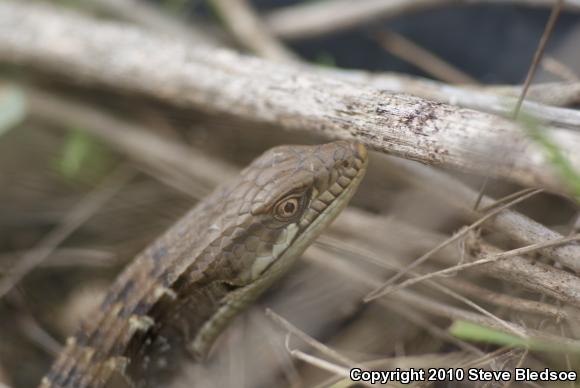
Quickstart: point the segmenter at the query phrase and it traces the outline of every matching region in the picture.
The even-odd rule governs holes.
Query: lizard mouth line
[[[289,256],[296,259],[305,249],[322,231],[328,224],[332,222],[347,204],[356,191],[366,172],[368,162],[365,158],[362,164],[348,186],[321,212],[303,232],[298,234],[294,238],[288,245],[285,250],[281,252],[265,270],[262,276],[266,276],[268,272],[284,272],[284,269],[294,262],[294,260],[286,260]]]

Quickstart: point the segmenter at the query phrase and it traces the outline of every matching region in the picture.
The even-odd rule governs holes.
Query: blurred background
[[[537,253],[522,258],[524,270],[502,267],[456,272],[364,304],[362,298],[405,266],[477,218],[469,208],[486,177],[445,171],[373,153],[369,172],[349,211],[309,250],[297,267],[222,335],[206,364],[189,365],[174,387],[345,387],[353,385],[341,372],[361,363],[379,369],[475,366],[490,370],[511,369],[518,366],[580,371],[579,338],[580,281],[572,271]],[[328,141],[305,132],[274,130],[175,106],[151,98],[85,84],[53,74],[40,66],[20,67],[0,62],[0,387],[35,387],[66,339],[99,302],[113,278],[135,255],[214,187],[271,146],[292,143],[307,144]],[[391,12],[375,12],[357,22],[354,11],[382,1],[273,1],[239,2],[251,8],[280,44],[299,60],[327,68],[347,68],[429,79],[475,89],[523,84],[555,1],[515,1],[426,1]],[[89,17],[129,24],[158,34],[170,34],[193,45],[225,46],[253,54],[236,32],[236,12],[227,12],[227,1],[175,0],[158,1],[62,0],[45,3]],[[580,4],[563,7],[533,83],[556,82],[577,87],[580,75]],[[452,266],[485,249],[507,250],[520,246],[494,225],[468,234],[435,253],[432,259],[416,269],[420,274]],[[578,210],[576,202],[562,195],[540,193],[512,207],[546,228],[566,235],[578,229]],[[513,337],[499,339],[496,318],[533,330],[542,339],[536,347],[520,343]],[[523,189],[515,184],[490,179],[485,194],[497,199]],[[509,383],[447,381],[411,385],[442,387],[468,386],[503,387]],[[540,286],[526,279],[532,259],[546,275]],[[326,2],[342,5],[346,13],[316,13]],[[277,319],[278,314],[317,342],[307,341]],[[580,383],[512,383],[513,386],[576,386]],[[580,93],[565,104],[577,110]],[[321,342],[339,354],[317,349]],[[300,10],[314,20],[290,12]]]

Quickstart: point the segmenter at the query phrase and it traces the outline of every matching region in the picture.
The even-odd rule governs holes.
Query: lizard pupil
[[[287,202],[284,207],[284,210],[286,214],[290,214],[294,213],[295,209],[295,205],[291,202]]]
[[[296,215],[299,209],[299,198],[287,198],[279,203],[276,207],[275,214],[276,217],[283,220],[287,220],[291,218]]]

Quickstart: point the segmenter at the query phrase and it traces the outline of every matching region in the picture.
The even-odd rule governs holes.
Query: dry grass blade
[[[124,167],[121,167],[104,180],[101,185],[90,193],[82,200],[63,218],[62,222],[42,239],[33,250],[29,251],[12,271],[0,280],[0,298],[6,295],[25,276],[49,256],[57,246],[67,238],[85,222],[122,188],[134,174]]]
[[[479,85],[478,81],[464,72],[427,50],[401,35],[392,31],[383,30],[375,34],[376,39],[386,51],[397,56],[423,70],[434,77],[453,84],[464,84]]]
[[[460,181],[443,172],[406,161],[391,158],[390,162],[396,166],[400,176],[415,187],[429,192],[446,204],[461,211],[468,220],[477,221],[484,213],[473,211],[472,206],[478,193]],[[515,242],[521,245],[529,245],[562,237],[562,235],[540,223],[512,209],[505,209],[483,226],[490,230],[499,232],[507,236]],[[555,247],[542,250],[543,255],[580,274],[580,263],[577,258],[580,257],[580,246],[575,243],[563,246]],[[483,196],[482,203],[484,208],[492,205],[498,202],[487,196]]]
[[[395,303],[381,303],[382,306],[399,314],[412,323],[421,327],[434,336],[446,342],[453,344],[464,351],[479,356],[485,355],[484,353],[477,347],[461,339],[451,335],[448,331],[440,328],[424,316],[418,312],[417,312]]]
[[[580,234],[572,236],[524,247],[501,253],[494,255],[488,258],[477,260],[469,263],[461,264],[425,275],[416,277],[405,281],[395,286],[388,288],[382,290],[375,298],[384,296],[423,281],[433,278],[451,274],[459,271],[515,256],[534,252],[538,250],[546,247],[564,244],[576,241],[580,241]]]
[[[21,329],[30,340],[47,353],[54,357],[62,350],[61,344],[57,341],[41,326],[33,319],[31,317],[21,316],[20,320],[21,324]]]
[[[534,55],[531,65],[526,77],[522,91],[519,97],[514,110],[514,118],[517,118],[534,76],[544,53],[547,42],[555,26],[561,12],[565,0],[556,0],[546,26]]]
[[[525,349],[518,362],[514,369],[521,368],[524,362],[524,361],[528,355],[529,351],[528,349]],[[502,386],[504,387],[502,388],[507,388],[511,386],[514,380],[512,375],[512,379]]]
[[[359,0],[355,2],[348,0],[327,0],[325,1],[301,3],[274,11],[266,16],[266,21],[272,30],[281,37],[292,39],[301,39],[318,36],[359,26],[381,18],[383,19],[392,18],[416,11],[426,10],[463,3],[470,4],[501,4],[551,7],[554,0],[472,0],[468,1],[448,0]],[[573,11],[580,11],[580,2],[576,0],[569,0],[565,2],[566,8]]]
[[[294,357],[302,361],[324,370],[332,373],[338,375],[345,377],[349,377],[350,370],[339,366],[317,357],[308,354],[298,350],[288,349],[289,353]]]
[[[438,301],[423,295],[420,295],[407,290],[401,290],[400,292],[389,295],[389,303],[398,303],[415,308],[427,313],[453,320],[466,321],[504,332],[506,331],[505,327],[493,320],[480,314],[470,312]],[[367,272],[347,262],[337,258],[335,255],[325,254],[307,255],[306,256],[307,260],[317,265],[342,275],[347,279],[371,287],[375,287],[381,282],[374,273]],[[524,327],[510,321],[511,325],[524,332],[532,341],[537,340],[554,345],[561,346],[561,351],[571,351],[578,352],[580,349],[580,341]]]
[[[213,45],[217,45],[219,41],[217,37],[192,23],[187,23],[165,14],[162,10],[150,3],[137,0],[90,0],[86,2],[105,13],[109,13],[151,29],[164,33],[175,36],[182,40],[187,41],[193,44]]]
[[[462,362],[459,366],[463,368],[466,368],[479,365],[493,364],[497,358],[514,353],[519,352],[519,350],[515,350],[507,347],[502,347],[498,349],[488,353],[484,354],[480,357],[475,359]]]
[[[557,0],[553,8],[539,43],[530,67],[527,74],[523,87],[516,103],[513,115],[514,119],[517,119],[520,112],[521,108],[539,64],[542,58],[548,39],[554,28],[561,11],[563,3],[563,0]],[[474,210],[478,209],[488,184],[489,176],[487,175],[483,183],[476,201],[474,205]]]
[[[154,128],[146,128],[115,117],[97,108],[56,95],[51,95],[38,89],[28,88],[27,93],[30,104],[31,114],[36,118],[58,124],[67,124],[78,128],[104,141],[113,148],[162,175],[169,176],[174,176],[177,181],[183,183],[188,191],[202,197],[208,193],[208,187],[215,187],[224,180],[230,179],[236,175],[237,171],[230,165],[216,158],[210,158],[198,150],[194,150],[181,144],[156,134]],[[201,182],[205,187],[199,187]],[[193,177],[194,183],[190,183]]]
[[[267,26],[262,24],[259,18],[247,0],[211,0],[211,2],[219,13],[222,19],[238,41],[244,46],[261,57],[275,61],[290,62],[298,61],[298,57],[288,49],[277,39],[271,34]]]
[[[331,229],[341,236],[347,235],[352,237],[359,245],[372,252],[378,257],[385,258],[385,252],[399,252],[402,256],[415,255],[415,250],[423,251],[447,239],[446,235],[436,233],[395,220],[386,221],[381,217],[372,215],[352,209],[346,209],[341,216],[342,222],[336,223]],[[551,265],[540,263],[531,259],[522,257],[514,257],[509,260],[496,261],[483,266],[474,268],[474,272],[495,278],[506,284],[516,285],[572,305],[580,307],[580,281],[578,277],[570,272],[558,269]],[[447,246],[436,259],[441,264],[448,266],[456,265],[462,258],[462,252]],[[502,252],[497,248],[481,241],[477,249],[489,256]],[[541,242],[562,238],[558,233],[551,237],[547,236],[537,239]],[[407,241],[415,241],[413,246],[408,245]],[[578,244],[567,244],[566,246],[578,247]],[[553,248],[544,248],[542,254],[548,250]]]
[[[505,196],[486,206],[478,209],[478,206],[474,206],[474,210],[482,213],[486,213],[496,208],[501,205],[519,197],[527,194],[532,192],[537,189],[532,188],[528,188]],[[484,190],[480,190],[480,194],[478,196],[478,202],[480,202],[484,195]]]
[[[471,231],[483,224],[487,220],[504,210],[533,196],[541,192],[541,189],[536,189],[517,198],[493,210],[472,224],[456,233],[451,237],[438,245],[415,260],[401,271],[391,278],[381,286],[369,293],[363,300],[364,302],[368,302],[381,296],[384,294],[384,290],[396,281],[407,274],[412,269],[425,262],[435,253],[466,235]]]
[[[542,62],[542,65],[544,69],[558,76],[569,83],[580,82],[580,76],[570,68],[566,65],[554,58],[550,56],[546,56]]]
[[[266,309],[266,315],[274,321],[278,325],[287,330],[289,334],[293,334],[315,349],[345,366],[352,367],[357,365],[356,361],[351,360],[325,345],[316,340],[297,328],[285,319],[270,309]]]
[[[96,268],[111,267],[119,263],[119,261],[112,252],[94,249],[66,248],[54,249],[51,255],[51,260],[40,262],[39,266],[53,268],[75,266],[92,267]],[[30,250],[13,252],[0,255],[0,274],[9,273],[11,269],[20,258],[32,254],[34,249]]]
[[[463,281],[459,276],[451,279],[443,278],[440,280],[448,287],[477,299],[482,300],[490,304],[507,308],[510,311],[517,311],[534,314],[547,317],[554,320],[559,321],[569,319],[580,319],[580,316],[576,317],[574,314],[570,314],[560,307],[550,304],[521,298],[503,293],[495,292],[479,286],[469,281]]]
[[[525,333],[504,320],[465,297],[450,289],[442,285],[432,281],[427,281],[428,285],[442,293],[455,299],[495,321],[500,325],[517,336],[523,338],[527,337]],[[393,269],[394,268],[399,269],[401,266],[393,265],[387,265],[385,261],[369,252],[364,251],[359,248],[349,246],[342,242],[335,240],[331,240],[332,247],[339,249],[342,253],[353,254],[357,259],[368,261],[383,268]],[[414,276],[419,276],[416,272],[410,271],[409,273]],[[316,253],[316,248],[311,249]]]

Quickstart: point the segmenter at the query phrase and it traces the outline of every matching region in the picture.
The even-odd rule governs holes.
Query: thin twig
[[[474,267],[475,271],[487,274],[495,278],[500,279],[510,284],[516,284],[529,290],[535,291],[540,293],[544,296],[548,296],[569,304],[580,307],[580,280],[578,276],[563,270],[555,268],[551,265],[539,262],[529,257],[516,256],[506,260],[500,260],[478,267]],[[479,244],[479,249],[488,257],[502,252],[501,250],[482,241]]]
[[[129,171],[124,167],[121,167],[105,179],[100,186],[92,191],[84,198],[67,214],[64,217],[60,224],[45,236],[29,253],[25,255],[13,270],[7,275],[0,279],[0,299],[5,295],[15,286],[32,270],[36,267],[50,255],[56,247],[60,244],[83,224],[97,211],[120,190],[131,177],[133,173]]]
[[[435,336],[440,338],[445,341],[450,343],[467,352],[480,356],[485,354],[477,347],[461,339],[451,335],[448,331],[440,328],[425,318],[424,318],[422,314],[395,303],[390,303],[382,301],[378,301],[382,306],[399,314],[409,321],[425,330]]]
[[[454,320],[464,320],[496,329],[501,331],[505,331],[505,327],[498,325],[495,321],[476,313],[469,312],[437,301],[428,297],[422,296],[407,290],[401,290],[401,292],[390,295],[390,298],[396,302],[411,306],[434,315],[448,318]],[[380,281],[374,273],[367,272],[351,264],[347,261],[338,259],[335,255],[311,255],[306,253],[305,258],[310,262],[337,273],[341,274],[347,279],[364,284],[368,287],[375,287],[380,284]],[[539,339],[545,341],[549,341],[570,349],[576,349],[580,348],[580,341],[575,340],[523,327],[512,322],[511,324],[523,331],[532,339]]]
[[[60,248],[54,250],[51,255],[50,259],[39,264],[39,266],[51,268],[73,266],[94,267],[98,268],[103,267],[111,267],[120,263],[114,253],[102,250],[78,248]],[[8,273],[16,262],[20,261],[22,257],[32,253],[35,248],[26,250],[0,254],[0,274]]]
[[[137,0],[89,0],[84,2],[90,6],[106,12],[151,29],[175,36],[192,44],[217,45],[219,40],[212,34],[198,27],[196,23],[187,23],[176,18],[166,14],[160,9],[149,2]]]
[[[473,206],[473,210],[476,211],[480,210],[479,207],[484,196],[488,185],[489,183],[489,175],[486,175],[483,181],[479,190],[478,195],[475,202]]]
[[[53,337],[35,320],[31,316],[20,316],[18,321],[20,329],[28,339],[35,343],[38,347],[51,356],[54,357],[62,350],[62,347],[58,341]]]
[[[563,82],[552,82],[531,84],[527,94],[526,100],[549,105],[563,107],[577,104],[580,100],[580,78]],[[498,97],[502,95],[513,97],[519,96],[521,92],[521,86],[516,86],[508,85],[504,86],[498,85],[491,85],[483,88],[484,91],[498,95]],[[542,62],[542,65],[549,61],[547,56]],[[473,91],[477,93],[478,89]]]
[[[558,76],[569,83],[580,82],[580,76],[569,67],[555,58],[549,56],[545,56],[541,64],[544,69]]]
[[[528,339],[527,334],[522,330],[480,306],[474,302],[463,296],[441,285],[436,283],[430,282],[430,285],[441,292],[458,300],[491,319],[496,322],[510,332],[521,338]]]
[[[566,369],[568,370],[572,370],[572,364],[570,359],[570,355],[567,353],[564,354],[564,358],[566,365]],[[560,331],[560,335],[565,336],[566,336],[565,329],[564,325],[561,322],[558,326]],[[575,383],[572,381],[570,381],[570,387],[573,388],[575,387]],[[560,303],[557,304],[560,305]]]
[[[196,150],[157,134],[154,128],[148,128],[120,119],[97,108],[74,100],[53,94],[49,94],[39,89],[27,88],[26,93],[29,102],[31,114],[36,118],[54,123],[65,123],[69,126],[77,127],[86,132],[104,141],[113,148],[163,174],[176,176],[179,181],[185,183],[195,179],[196,184],[187,184],[187,189],[193,191],[199,198],[207,195],[208,189],[216,186],[220,183],[235,176],[238,171],[229,164],[216,158],[210,160],[200,149]],[[200,187],[199,182],[203,182],[206,187]]]
[[[478,81],[433,53],[425,49],[412,41],[393,31],[382,30],[375,34],[375,38],[386,51],[410,63],[437,78],[450,83],[479,85]]]
[[[469,263],[461,264],[438,271],[428,274],[409,279],[393,287],[384,289],[372,298],[384,296],[422,281],[435,277],[447,275],[455,272],[490,263],[495,261],[533,252],[546,247],[559,245],[575,241],[580,241],[580,235],[575,235],[570,237],[565,237],[557,240],[549,241],[515,249],[494,255],[484,259],[480,259]]]
[[[518,361],[517,365],[513,368],[515,369],[519,369],[523,365],[524,361],[528,355],[529,351],[529,349],[525,349],[520,358]],[[512,384],[514,380],[513,377],[514,377],[512,373],[512,378],[502,387],[505,388],[509,388]]]
[[[285,319],[268,308],[265,313],[271,319],[277,324],[309,345],[323,354],[348,367],[352,367],[359,364],[357,362],[350,359],[316,340],[293,325]]]
[[[418,249],[427,249],[445,240],[447,236],[418,228],[396,220],[385,220],[379,216],[374,216],[352,209],[345,209],[341,215],[341,221],[332,226],[330,231],[341,237],[350,236],[357,245],[369,250],[380,256],[387,252],[395,252],[399,255],[408,255]],[[474,271],[499,279],[506,283],[520,286],[524,288],[556,299],[575,306],[580,307],[580,279],[574,274],[537,261],[530,258],[517,256],[507,260],[501,260],[479,267],[475,267]],[[459,261],[461,253],[456,249],[451,249],[447,247],[436,259],[448,266],[454,265]],[[502,252],[502,251],[480,240],[478,250],[489,256]],[[557,234],[553,237],[539,238],[540,242],[563,237]],[[415,241],[413,245],[409,246],[408,241]],[[541,251],[546,252],[548,248]]]
[[[335,374],[345,377],[349,377],[349,369],[344,368],[337,365],[298,350],[288,349],[289,353],[294,357],[309,364],[313,365],[317,367]]]
[[[557,0],[553,8],[537,48],[534,54],[534,56],[526,77],[523,87],[516,103],[513,115],[514,120],[518,118],[521,108],[537,69],[538,65],[542,58],[548,39],[552,32],[561,11],[563,2],[562,0]],[[477,210],[485,192],[489,181],[489,175],[486,175],[478,196],[474,206],[474,210]]]
[[[504,320],[498,317],[489,311],[483,308],[467,298],[442,285],[432,281],[427,281],[427,284],[440,292],[453,298],[470,307],[493,320],[504,327],[509,331],[518,336],[524,338],[526,337],[525,333],[515,328]],[[400,268],[400,266],[394,265],[388,265],[386,261],[382,260],[371,253],[358,248],[333,239],[324,239],[325,242],[330,240],[331,248],[335,248],[345,253],[353,254],[356,258],[370,262],[381,267],[390,269],[395,268]],[[409,271],[410,274],[414,276],[419,276],[419,274],[413,271]],[[317,252],[316,248],[313,248],[312,251]],[[324,243],[320,244],[324,246]]]
[[[531,188],[527,188],[507,195],[503,197],[498,199],[484,207],[477,209],[473,209],[483,214],[488,212],[500,205],[508,202],[523,195],[533,192],[535,189]]]
[[[389,158],[391,164],[397,165],[396,171],[399,176],[416,187],[425,190],[437,197],[445,203],[461,211],[467,219],[477,220],[485,213],[473,211],[472,206],[474,199],[478,195],[477,192],[457,179],[443,172],[414,163],[394,158]],[[563,236],[530,218],[512,209],[505,209],[482,226],[487,229],[497,231],[507,236],[515,242],[521,245],[529,245],[562,237]],[[541,250],[543,255],[580,274],[580,244],[570,244],[564,246],[554,247]],[[483,209],[498,202],[485,195],[482,200]]]
[[[239,43],[259,56],[271,60],[285,62],[291,62],[299,60],[298,56],[285,47],[278,39],[271,34],[267,26],[263,24],[247,0],[211,0],[211,2],[219,13],[224,22]]]
[[[265,332],[267,333],[266,337],[269,345],[278,359],[279,364],[281,364],[281,369],[287,380],[289,387],[296,387],[304,385],[300,374],[287,351],[287,347],[282,347],[277,339],[278,335],[277,329],[273,327],[268,319],[264,317],[262,311],[255,311],[257,312],[250,315],[256,322],[259,332]]]
[[[564,2],[563,0],[557,0],[553,7],[545,28],[533,58],[532,63],[527,74],[522,91],[514,109],[514,119],[517,119],[524,100],[533,78],[534,77],[538,66],[544,53],[547,42],[555,26],[562,9]]]
[[[511,201],[493,210],[476,221],[467,227],[465,227],[448,239],[427,252],[415,260],[401,271],[391,278],[380,287],[368,294],[363,300],[364,302],[368,302],[382,295],[384,290],[396,281],[408,273],[412,269],[426,261],[435,253],[466,235],[468,233],[481,225],[496,214],[541,192],[543,190],[537,189]]]
[[[459,278],[450,279],[444,278],[441,280],[449,287],[458,290],[475,298],[486,301],[488,303],[508,308],[513,311],[518,311],[545,316],[558,321],[565,319],[572,319],[566,310],[557,307],[550,304],[540,302],[521,298],[502,293],[495,292],[479,286],[469,281],[464,281]],[[580,319],[579,316],[573,319]]]
[[[465,368],[473,367],[473,366],[490,364],[494,363],[496,359],[507,354],[512,353],[515,351],[513,348],[507,347],[502,347],[498,349],[489,353],[484,354],[484,355],[477,359],[471,360],[466,361],[460,364],[460,367]]]
[[[461,4],[471,5],[476,4],[500,4],[549,7],[553,6],[553,0],[359,0],[355,1],[349,0],[327,0],[314,2],[302,2],[292,6],[282,8],[271,12],[265,19],[271,29],[280,36],[289,39],[301,39],[318,36],[367,24],[373,20],[392,18],[416,11],[420,11],[447,6]],[[580,11],[580,0],[568,0],[565,4],[566,8],[572,11]]]

